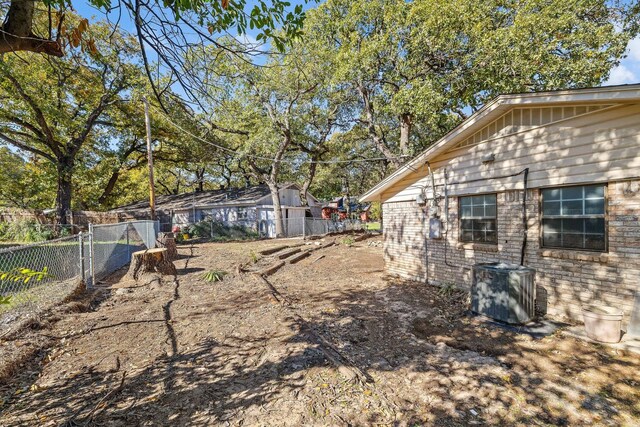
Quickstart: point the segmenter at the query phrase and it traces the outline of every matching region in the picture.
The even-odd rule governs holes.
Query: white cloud
[[[622,60],[618,66],[612,69],[608,80],[603,85],[615,85],[636,83],[640,83],[640,36],[630,41],[627,47],[627,56]]]
[[[640,38],[636,38],[632,40],[631,40],[628,45],[628,58],[633,61],[639,61],[640,63]]]
[[[638,76],[623,64],[621,64],[613,69],[610,74],[609,78],[605,84],[608,85],[619,85],[624,84],[637,83],[640,79]]]
[[[258,47],[264,43],[262,43],[257,41],[257,39],[252,35],[248,34],[244,33],[246,34],[236,36],[235,38],[241,43],[247,47],[251,48],[255,48]]]

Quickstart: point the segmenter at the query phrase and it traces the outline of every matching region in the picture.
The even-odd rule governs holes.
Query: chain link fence
[[[90,287],[104,277],[129,263],[132,252],[146,248],[154,248],[159,226],[156,221],[136,221],[125,223],[90,226],[89,232],[39,243],[10,247],[0,250],[0,331],[26,315],[37,313],[62,301],[81,287],[83,282]]]
[[[0,330],[5,326],[29,313],[36,312],[56,303],[61,295],[63,300],[67,295],[71,295],[82,280],[83,269],[82,265],[83,235],[78,235],[48,241],[41,243],[12,247],[0,251],[0,326]]]
[[[186,237],[210,238],[215,241],[242,240],[249,240],[259,238],[276,238],[276,221],[272,219],[231,221],[219,221],[212,218],[208,218],[196,224],[181,227],[179,234]],[[285,238],[319,236],[336,232],[368,230],[367,223],[359,220],[338,220],[301,217],[297,218],[283,218],[283,232],[281,237]],[[161,224],[162,230],[172,230],[171,223]]]
[[[283,220],[283,237],[291,238],[294,237],[307,237],[324,235],[330,233],[349,231],[360,231],[365,229],[364,223],[359,220],[344,220],[336,221],[328,219],[304,218],[289,218]],[[262,220],[259,226],[261,237],[275,237],[275,220]]]
[[[154,247],[160,224],[156,221],[133,221],[131,222],[90,226],[88,234],[91,238],[89,250],[90,258],[88,281],[89,285],[103,278],[112,272],[128,264],[131,258],[131,253],[142,249]]]

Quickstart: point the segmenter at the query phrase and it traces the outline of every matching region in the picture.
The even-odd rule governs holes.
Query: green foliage
[[[22,208],[45,209],[55,205],[55,171],[45,162],[36,158],[25,158],[17,152],[11,150],[7,147],[0,147],[0,168],[3,172],[3,178],[0,182],[0,205]]]
[[[39,242],[51,239],[57,237],[53,227],[40,224],[36,221],[31,219],[27,219],[10,222],[4,222],[0,223],[0,241],[19,242]],[[69,233],[68,229],[65,233]]]
[[[349,236],[345,237],[341,240],[342,245],[351,246],[355,243],[355,239],[353,237]]]
[[[190,80],[206,83],[207,91],[199,101],[207,107],[195,112],[172,95],[164,99],[172,120],[195,135],[227,148],[223,151],[181,132],[152,106],[151,114],[158,194],[176,194],[194,190],[253,184],[265,181],[311,183],[310,192],[321,198],[336,197],[347,183],[351,195],[361,194],[396,168],[397,155],[412,155],[424,149],[499,93],[593,86],[602,83],[623,55],[628,41],[637,34],[640,7],[597,0],[555,0],[509,1],[440,0],[407,2],[403,0],[328,0],[306,15],[304,36],[300,31],[305,14],[300,6],[290,7],[286,1],[230,1],[225,9],[219,0],[180,0],[160,5],[171,9],[177,21],[191,19],[215,34],[231,29],[238,34],[257,29],[259,42],[269,40],[284,53],[268,55],[262,67],[253,66],[255,59],[230,37],[216,38],[217,43],[184,52]],[[15,141],[13,150],[0,148],[0,166],[8,178],[0,182],[0,203],[10,206],[48,208],[55,204],[57,178],[71,179],[76,208],[105,209],[146,198],[145,136],[140,97],[151,94],[135,40],[101,23],[91,23],[85,34],[95,40],[97,51],[75,49],[59,61],[32,55],[27,64],[15,55],[4,55],[0,68],[16,78],[39,108],[52,131],[53,143],[45,143],[47,133],[34,110],[7,78],[0,79],[0,133]],[[203,222],[187,230],[196,237],[230,240],[258,237],[252,231]],[[101,114],[82,144],[76,145],[89,116],[109,87],[123,89],[108,98],[113,101]],[[310,165],[306,160],[344,160],[344,163]],[[171,87],[171,77],[159,75],[157,85]],[[353,162],[349,160],[383,156],[387,161]],[[89,0],[104,11],[111,0]],[[67,13],[70,28],[79,24],[79,18]],[[379,218],[379,208],[372,207],[371,218]],[[50,0],[50,4],[64,7],[61,0]]]
[[[258,262],[259,258],[257,254],[254,250],[251,250],[249,254],[249,257],[252,263],[254,264]]]
[[[145,78],[139,63],[139,53],[135,48],[134,39],[120,32],[114,32],[107,24],[94,24],[87,31],[97,45],[99,54],[83,50],[72,50],[59,61],[36,55],[30,57],[27,67],[23,58],[16,55],[5,55],[0,61],[0,97],[5,101],[0,104],[0,133],[2,142],[16,149],[24,164],[31,166],[25,173],[12,173],[17,181],[12,187],[7,183],[0,184],[0,195],[15,205],[36,204],[50,208],[54,202],[64,209],[70,209],[74,187],[81,188],[78,171],[93,171],[99,159],[94,154],[111,150],[117,141],[113,131],[124,117],[134,116],[129,103],[119,102],[124,95],[135,98],[138,91],[144,87]],[[39,177],[44,174],[48,185],[42,185],[43,201],[29,200],[43,182]],[[0,164],[19,160],[5,150],[0,155]],[[65,21],[72,25],[82,21],[69,12]],[[24,182],[30,190],[26,192],[17,186]],[[30,186],[31,179],[36,186]],[[62,197],[56,197],[57,191]]]
[[[297,5],[290,11],[291,3],[285,0],[260,0],[249,2],[245,0],[203,0],[199,1],[187,0],[154,0],[147,6],[152,8],[161,7],[169,9],[168,16],[172,12],[177,23],[183,21],[206,28],[209,33],[221,33],[234,32],[241,35],[246,34],[247,29],[260,30],[255,38],[259,41],[267,41],[271,40],[278,49],[282,50],[289,39],[301,36],[303,21],[305,16],[302,5]],[[40,0],[46,5],[62,10],[67,9],[72,4],[67,0]],[[89,0],[90,4],[105,12],[112,9],[112,0]],[[126,2],[127,8],[135,8],[134,3]],[[150,18],[147,14],[143,14],[143,19]]]
[[[382,216],[382,207],[380,202],[372,202],[369,212],[369,216],[371,220],[380,220]]]
[[[403,0],[373,0],[367,1],[329,0],[310,13],[305,24],[307,40],[318,51],[329,52],[334,84],[359,95],[353,110],[359,110],[365,132],[376,148],[387,157],[391,154],[413,154],[423,149],[465,118],[469,111],[475,111],[497,94],[589,86],[601,84],[623,55],[627,44],[636,34],[637,11],[601,0],[552,0],[510,1],[440,0],[407,2]],[[404,118],[410,123],[409,139],[403,142],[400,131]]]
[[[222,270],[214,269],[203,274],[202,279],[206,281],[211,283],[215,282],[222,281],[224,278],[228,273]]]
[[[450,296],[456,292],[457,290],[455,283],[449,282],[447,282],[442,285],[438,291],[440,295],[446,296]]]
[[[50,277],[48,273],[48,267],[44,267],[41,271],[37,271],[26,268],[15,268],[11,270],[4,272],[0,271],[0,281],[21,282],[25,284],[31,281],[41,281],[45,278]]]
[[[41,281],[45,278],[51,277],[48,273],[48,267],[44,267],[41,271],[37,271],[26,268],[15,268],[8,271],[0,271],[0,282],[19,282],[26,284],[33,281],[37,282]],[[0,305],[7,305],[11,304],[11,295],[4,296],[0,295]]]

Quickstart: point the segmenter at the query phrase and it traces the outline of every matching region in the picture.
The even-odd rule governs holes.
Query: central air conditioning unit
[[[535,269],[514,264],[502,263],[480,263],[473,266],[473,278],[471,290],[471,305],[472,311],[499,321],[511,324],[524,324],[534,319],[535,315],[536,290],[535,283]]]

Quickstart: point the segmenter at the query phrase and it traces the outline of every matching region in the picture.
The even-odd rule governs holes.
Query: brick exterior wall
[[[539,306],[553,316],[581,320],[581,305],[594,302],[622,308],[625,312],[625,322],[629,317],[635,293],[640,290],[640,180],[609,183],[607,192],[608,236],[608,252],[603,253],[569,250],[545,249],[540,247],[539,189],[529,190],[527,194],[528,240],[525,255],[525,265],[536,269],[536,279]],[[428,217],[415,201],[383,204],[384,255],[387,273],[405,278],[437,284],[450,283],[469,288],[472,278],[472,267],[475,263],[501,261],[519,263],[523,236],[522,207],[522,191],[497,192],[498,215],[497,219],[498,245],[461,243],[458,239],[458,197],[449,197],[449,225],[445,224],[446,238],[439,240],[428,239]],[[439,205],[444,211],[444,200]]]

